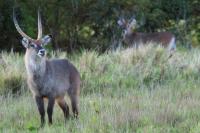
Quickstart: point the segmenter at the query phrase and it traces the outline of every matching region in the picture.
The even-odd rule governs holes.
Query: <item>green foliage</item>
[[[140,27],[136,30],[142,32],[165,31],[171,31],[175,33],[180,43],[185,46],[189,45],[198,46],[200,41],[200,24],[199,9],[198,5],[200,4],[198,0],[173,0],[169,1],[163,0],[157,0],[152,2],[151,0],[75,0],[34,0],[24,1],[0,0],[0,32],[2,36],[0,36],[0,49],[8,49],[12,48],[16,51],[21,51],[22,46],[19,44],[20,36],[15,29],[12,20],[12,7],[18,7],[16,11],[20,25],[25,32],[35,39],[37,35],[37,10],[39,6],[42,12],[43,24],[45,34],[52,34],[53,36],[52,49],[60,49],[70,51],[74,49],[80,49],[84,48],[91,49],[97,49],[101,52],[106,50],[112,45],[117,45],[120,40],[122,31],[118,28],[117,19],[121,16],[128,18],[134,15],[138,21]]]

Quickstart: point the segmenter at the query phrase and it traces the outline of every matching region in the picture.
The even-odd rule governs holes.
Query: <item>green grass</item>
[[[62,112],[56,104],[54,110],[52,126],[45,125],[43,129],[38,128],[40,124],[39,115],[35,102],[26,84],[26,73],[22,55],[15,53],[10,53],[2,52],[0,58],[0,132],[6,133],[31,132],[53,132],[51,133],[59,132],[63,133],[70,132],[77,133],[81,132],[86,133],[92,133],[96,132],[101,133],[129,132],[144,133],[198,133],[200,130],[200,50],[196,49],[189,51],[181,51],[177,50],[171,58],[167,59],[169,55],[164,49],[160,48],[147,47],[136,50],[131,48],[102,54],[94,51],[84,51],[78,54],[70,55],[70,57],[64,53],[60,53],[59,57],[69,58],[73,64],[77,67],[81,74],[82,83],[80,101],[80,115],[78,120],[70,118],[65,124]],[[53,53],[50,56],[55,57]]]

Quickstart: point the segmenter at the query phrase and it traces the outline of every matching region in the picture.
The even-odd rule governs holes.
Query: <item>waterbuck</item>
[[[56,101],[62,110],[64,114],[65,120],[69,115],[69,107],[65,101],[64,96],[68,93],[71,102],[73,114],[76,118],[79,112],[78,107],[80,88],[80,75],[74,65],[70,63],[67,59],[47,59],[45,55],[45,50],[43,46],[48,44],[51,40],[51,35],[47,35],[42,38],[42,28],[41,17],[38,9],[38,34],[37,39],[33,39],[24,33],[21,29],[16,19],[15,11],[13,9],[13,20],[16,28],[23,38],[22,41],[22,45],[26,48],[25,59],[25,65],[27,72],[28,78],[27,76],[28,85],[35,99],[41,118],[41,126],[44,126],[45,121],[45,117],[44,98],[48,99],[47,111],[49,124],[52,124],[52,119],[53,109],[55,101]]]
[[[137,23],[135,18],[133,16],[133,18],[129,20],[129,22],[123,18],[120,18],[117,22],[120,27],[124,30],[123,33],[123,41],[129,46],[136,46],[136,48],[141,44],[151,44],[148,42],[153,42],[159,44],[161,44],[163,47],[168,48],[169,51],[174,51],[176,48],[175,37],[172,33],[168,32],[160,32],[148,33],[144,33],[134,32],[135,28],[137,27]]]

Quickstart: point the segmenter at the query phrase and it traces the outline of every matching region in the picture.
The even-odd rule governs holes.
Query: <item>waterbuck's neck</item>
[[[139,33],[135,32],[134,32],[129,29],[130,30],[127,30],[123,36],[124,41],[128,44],[132,44],[137,38],[138,40],[137,35]]]
[[[40,57],[36,54],[35,50],[31,49],[27,49],[26,51],[25,58],[25,64],[28,75],[29,76],[33,77],[34,76],[41,77],[43,74],[44,76],[44,74],[46,70],[46,57]]]

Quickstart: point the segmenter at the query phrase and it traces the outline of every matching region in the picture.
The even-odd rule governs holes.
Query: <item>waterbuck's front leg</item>
[[[48,97],[48,102],[47,111],[49,123],[51,126],[52,122],[52,119],[53,109],[55,101],[55,98],[51,97]]]
[[[41,127],[43,127],[45,122],[45,115],[44,102],[43,98],[39,96],[35,96],[36,103],[38,108],[39,114],[40,112],[41,122]]]

